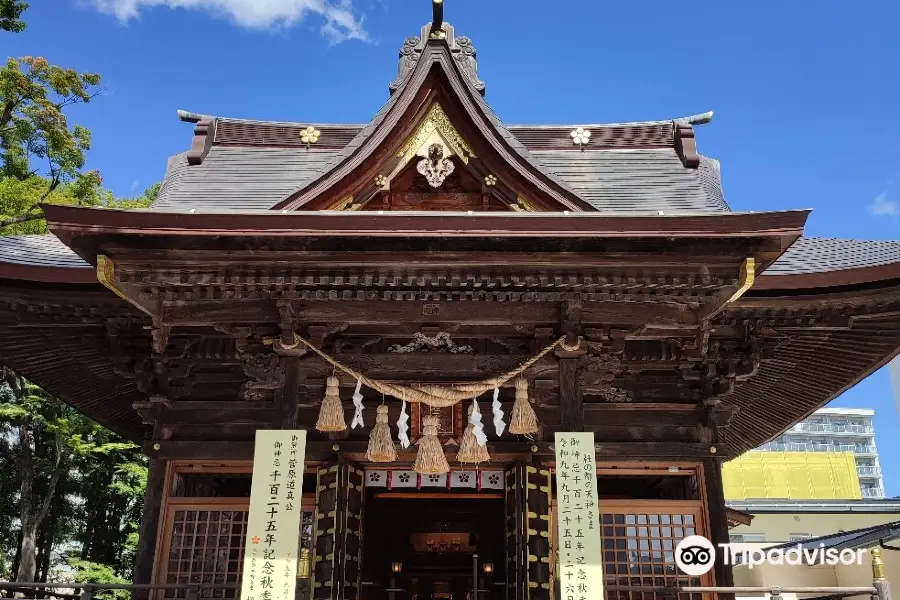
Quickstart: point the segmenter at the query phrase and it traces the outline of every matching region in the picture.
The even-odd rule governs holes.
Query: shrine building
[[[604,578],[608,586],[731,585],[731,571],[719,564],[708,574],[692,578],[675,569],[673,547],[689,534],[727,543],[729,526],[747,517],[725,508],[721,464],[772,439],[888,362],[900,351],[900,243],[804,237],[808,210],[734,212],[725,201],[718,161],[700,153],[696,133],[713,115],[631,123],[506,126],[488,105],[472,42],[446,23],[438,0],[432,21],[404,42],[387,101],[365,126],[261,121],[179,112],[194,127],[185,152],[170,157],[157,201],[146,211],[46,205],[49,235],[0,237],[0,361],[147,452],[150,468],[134,582],[201,584],[201,597],[234,598],[242,569],[256,430],[306,429],[297,598],[350,600],[468,598],[523,600],[559,598],[555,433],[594,432]],[[662,595],[611,589],[609,599],[644,600]],[[185,597],[170,589],[158,598]]]

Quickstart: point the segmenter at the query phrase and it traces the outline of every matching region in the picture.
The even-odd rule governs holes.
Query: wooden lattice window
[[[164,503],[163,523],[156,563],[155,581],[159,583],[200,586],[200,598],[229,600],[239,598],[249,504],[250,483],[252,464],[212,465],[174,464],[170,467],[168,490]],[[307,493],[303,496],[297,590],[296,600],[305,600],[311,596],[312,582],[310,570],[314,544],[315,497]],[[165,590],[154,594],[155,599],[173,600],[186,598],[187,590]],[[231,584],[231,589],[221,589],[222,584]],[[209,586],[221,586],[217,590]]]
[[[675,565],[674,549],[681,540],[689,535],[706,535],[699,501],[632,501],[621,503],[601,502],[601,528],[604,568],[607,585],[659,587],[708,585],[712,583],[708,577],[689,577],[680,572]],[[662,595],[643,592],[608,592],[607,600],[657,600]],[[685,594],[680,597],[684,600],[700,600],[702,596]]]
[[[202,585],[237,584],[240,580],[248,515],[246,503],[221,506],[169,506],[166,522],[168,537],[164,542],[163,573],[162,582],[168,584],[195,584]],[[235,590],[200,589],[203,598],[236,598],[239,592]],[[165,590],[163,598],[185,598],[188,590]]]
[[[171,506],[167,515],[167,536],[163,538],[166,552],[163,556],[162,575],[159,580],[167,584],[195,584],[200,586],[201,598],[231,599],[239,597],[239,589],[212,589],[204,587],[225,584],[240,584],[242,573],[248,511],[246,502],[225,506]],[[310,562],[314,539],[314,508],[305,505],[302,516],[300,538],[301,551],[299,556],[309,562],[298,563],[297,600],[310,598],[311,582]],[[165,590],[161,597],[167,599],[186,598],[186,590]]]
[[[701,577],[689,577],[680,572],[675,564],[674,549],[680,541],[691,534],[710,537],[702,497],[701,475],[695,465],[685,464],[673,472],[670,465],[626,464],[614,466],[598,466],[598,506],[601,527],[604,573],[607,587],[614,585],[636,587],[710,586],[714,584],[713,571]],[[607,589],[607,600],[663,600],[663,594],[652,592],[614,592]],[[557,562],[557,516],[555,500],[551,511],[553,533],[551,537],[552,550],[551,569],[558,593]],[[700,594],[681,594],[679,600],[700,600],[705,597]]]

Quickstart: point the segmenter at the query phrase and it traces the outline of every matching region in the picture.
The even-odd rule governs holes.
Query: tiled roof
[[[878,266],[900,262],[900,241],[870,241],[830,238],[804,237],[797,240],[786,253],[765,271],[765,275],[798,275]]]
[[[900,520],[889,523],[847,531],[842,531],[837,533],[803,540],[802,544],[807,547],[843,550],[844,549],[867,549],[880,544],[890,542],[900,538]],[[766,548],[770,550],[779,549],[784,550],[796,547],[798,542],[794,541]]]
[[[567,150],[545,150],[529,152],[522,146],[522,153],[559,183],[602,211],[664,213],[726,211],[717,162],[704,157],[698,170],[684,168],[673,149],[571,151]],[[154,209],[164,210],[205,209],[266,209],[275,206],[293,191],[332,168],[349,152],[348,147],[342,151],[299,148],[273,148],[222,146],[214,145],[200,165],[188,165],[184,153],[172,157]]]
[[[729,210],[723,196],[717,161],[702,157],[699,169],[686,169],[673,149],[636,149],[575,152],[563,150],[537,151],[533,152],[545,168],[562,180],[581,197],[600,210],[621,213],[635,212],[644,213],[712,212]]]
[[[318,174],[339,152],[332,150],[317,150],[301,148],[277,148],[213,146],[200,165],[188,165],[185,152],[169,159],[166,175],[153,208],[161,210],[188,209],[269,209],[288,194]]]
[[[27,266],[63,268],[90,268],[89,264],[82,259],[66,246],[55,236],[50,234],[42,235],[24,235],[4,237],[0,237],[0,263],[8,263]]]

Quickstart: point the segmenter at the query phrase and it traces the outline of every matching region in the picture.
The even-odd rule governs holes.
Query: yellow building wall
[[[848,452],[750,452],[725,464],[723,468],[723,480],[726,500],[777,499],[805,500],[810,499],[861,499],[861,492],[854,455]]]

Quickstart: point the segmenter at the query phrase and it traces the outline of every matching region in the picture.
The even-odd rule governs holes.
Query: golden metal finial
[[[882,556],[881,548],[871,548],[870,553],[872,557],[872,564],[873,580],[877,582],[880,581],[886,581],[885,565]]]
[[[443,8],[443,0],[432,0],[433,8],[433,19],[431,29],[430,37],[434,39],[445,39],[446,35],[443,29],[443,17],[444,13]]]

